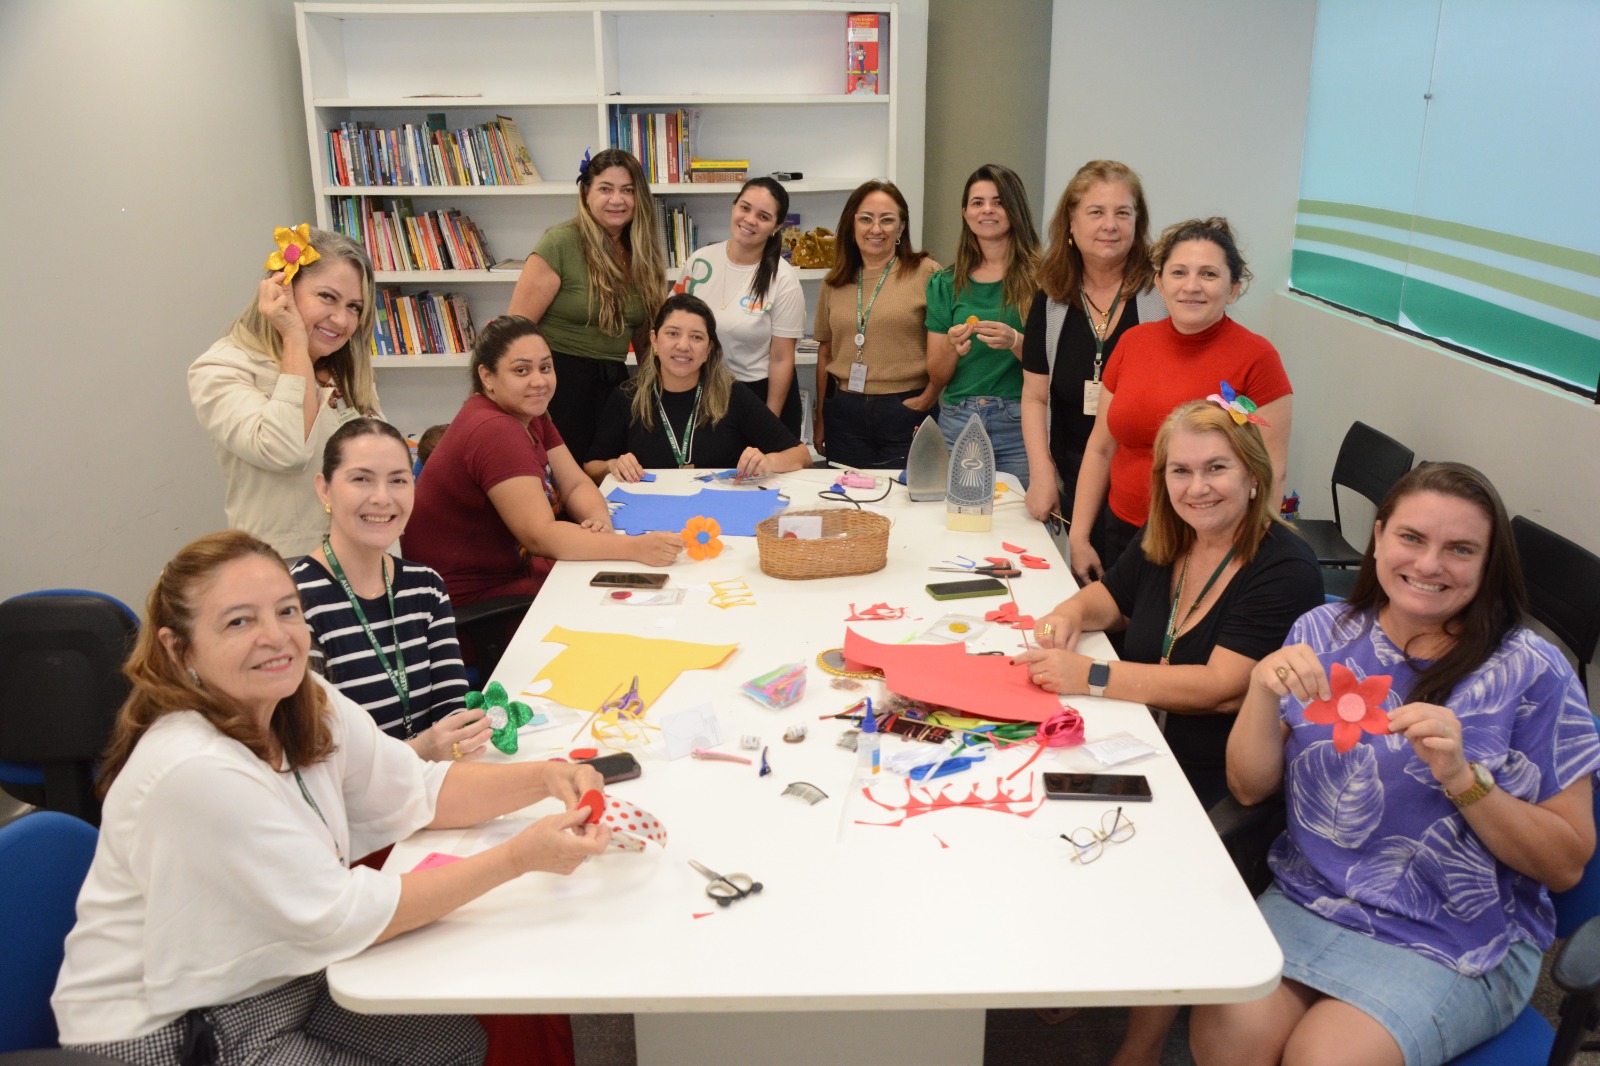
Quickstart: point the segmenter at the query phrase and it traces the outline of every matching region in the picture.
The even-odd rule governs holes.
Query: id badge
[[[1084,381],[1083,415],[1092,416],[1097,415],[1099,401],[1102,385],[1101,381]]]
[[[868,368],[864,362],[856,362],[851,365],[847,386],[848,391],[859,393],[864,393]]]

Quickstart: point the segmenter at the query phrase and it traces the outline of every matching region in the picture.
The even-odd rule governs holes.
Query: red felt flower
[[[1342,664],[1334,663],[1330,671],[1332,699],[1313,701],[1304,708],[1305,719],[1316,724],[1332,724],[1334,749],[1340,753],[1348,752],[1357,744],[1363,731],[1376,735],[1389,735],[1387,714],[1381,707],[1391,688],[1391,678],[1385,675],[1371,676],[1358,682],[1352,671]]]

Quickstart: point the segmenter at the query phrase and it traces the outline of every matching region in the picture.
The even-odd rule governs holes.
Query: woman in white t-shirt
[[[781,257],[780,230],[789,211],[789,196],[781,184],[768,176],[748,180],[737,193],[732,211],[730,240],[701,248],[688,260],[673,292],[692,294],[711,306],[727,364],[739,383],[753,391],[794,435],[799,436],[801,423],[799,392],[794,371],[796,340],[804,335],[804,299],[796,269]]]

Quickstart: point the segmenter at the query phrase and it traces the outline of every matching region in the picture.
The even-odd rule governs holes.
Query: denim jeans
[[[904,400],[918,396],[922,390],[872,395],[854,393],[830,384],[829,394],[824,403],[825,454],[828,461],[857,469],[900,470],[905,467],[911,441],[916,429],[932,411],[917,411],[905,406]]]
[[[996,397],[970,397],[956,405],[940,404],[938,424],[948,446],[953,447],[956,438],[972,416],[977,414],[989,438],[994,451],[996,470],[1015,475],[1025,490],[1029,485],[1029,466],[1023,439],[1020,402]]]

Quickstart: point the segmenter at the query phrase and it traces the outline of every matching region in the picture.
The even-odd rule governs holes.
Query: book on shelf
[[[499,186],[524,184],[541,180],[513,119],[498,115],[495,121],[456,129],[448,128],[445,113],[429,113],[421,125],[409,123],[388,130],[368,122],[344,122],[326,131],[329,181],[336,186]]]
[[[879,95],[887,92],[887,69],[888,15],[879,13],[856,13],[847,16],[846,39],[846,77],[845,92],[849,95]]]
[[[465,354],[471,350],[477,339],[468,304],[460,294],[423,291],[407,295],[389,287],[379,290],[373,339],[373,355],[378,356],[416,356],[428,354]]]
[[[668,269],[675,270],[682,267],[699,246],[698,227],[685,204],[668,205],[664,199],[656,196],[655,201]]]
[[[691,160],[689,165],[690,181],[694,183],[742,183],[748,178],[749,160],[709,160],[696,158]]]
[[[480,228],[454,207],[417,213],[409,198],[339,197],[331,202],[332,228],[362,243],[376,271],[454,270],[485,270],[496,261]]]
[[[623,105],[613,105],[608,108],[608,130],[610,145],[629,152],[638,158],[650,183],[673,184],[688,181],[689,162],[696,146],[700,111],[696,107],[655,111]]]

